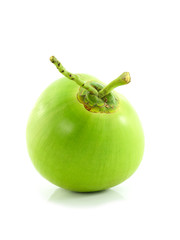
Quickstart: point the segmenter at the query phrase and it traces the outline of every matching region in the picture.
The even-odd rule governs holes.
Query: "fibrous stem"
[[[117,78],[111,82],[101,90],[99,92],[98,97],[101,98],[102,98],[107,95],[115,88],[122,85],[128,84],[131,80],[130,74],[127,72],[125,72],[122,74]]]
[[[61,73],[66,77],[71,80],[72,80],[78,84],[80,86],[84,88],[89,91],[89,92],[93,94],[98,95],[98,93],[96,89],[89,84],[83,81],[77,74],[73,74],[67,71],[59,61],[53,56],[51,56],[50,59],[51,62],[56,66],[60,73]]]

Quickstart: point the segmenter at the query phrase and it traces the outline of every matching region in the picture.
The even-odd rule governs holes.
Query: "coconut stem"
[[[71,80],[72,80],[78,84],[80,86],[86,89],[91,93],[97,95],[98,95],[98,94],[97,90],[87,83],[85,82],[81,79],[80,78],[77,74],[73,74],[67,71],[59,61],[53,56],[52,57],[51,55],[50,60],[64,76]]]
[[[131,80],[130,74],[127,72],[125,72],[122,74],[117,78],[111,82],[101,90],[100,90],[98,95],[100,99],[101,98],[102,98],[107,95],[115,88],[122,85],[128,84]]]

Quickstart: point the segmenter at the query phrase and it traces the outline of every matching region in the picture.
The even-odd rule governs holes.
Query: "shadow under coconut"
[[[61,188],[59,188],[55,190],[48,200],[50,202],[61,205],[72,207],[94,207],[100,205],[106,204],[115,201],[120,201],[125,199],[123,195],[120,193],[112,189],[105,190],[97,192],[82,193],[74,192],[69,191]]]

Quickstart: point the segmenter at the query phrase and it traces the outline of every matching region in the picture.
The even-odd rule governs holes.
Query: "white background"
[[[0,215],[1,223],[0,238],[4,240],[8,239],[38,239],[61,239],[65,240],[78,239],[96,240],[103,239],[139,239],[180,239],[180,197],[179,193],[180,173],[180,129],[179,125],[180,121],[179,113],[180,105],[180,24],[179,0],[155,0],[147,1],[141,0],[109,1],[87,0],[29,1],[11,0],[0,2],[0,82],[0,138],[1,142],[0,159],[0,203]],[[59,73],[49,60],[50,55],[55,55],[70,72],[88,73],[107,83],[126,71],[130,71],[132,82],[128,85],[119,87],[118,91],[127,97],[137,111],[142,122],[145,134],[146,146],[142,163],[134,175],[122,184],[104,192],[89,194],[82,194],[74,193],[58,188],[42,178],[34,168],[29,158],[26,147],[25,133],[28,116],[40,93],[55,80],[61,77]]]

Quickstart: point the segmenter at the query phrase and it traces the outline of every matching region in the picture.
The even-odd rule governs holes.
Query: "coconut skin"
[[[26,132],[27,146],[30,157],[34,166],[40,174],[52,183],[58,186],[72,191],[81,192],[93,192],[107,189],[119,184],[131,176],[137,169],[143,157],[144,145],[144,137],[143,130],[138,115],[126,98],[113,90],[112,94],[118,99],[118,106],[115,111],[110,113],[98,112],[92,112],[87,109],[82,102],[79,101],[78,96],[81,87],[73,81],[70,81],[66,76],[52,83],[42,94],[41,94],[30,115],[27,126]],[[81,78],[85,82],[93,82],[100,83],[100,81],[92,76],[84,74],[80,74]]]

